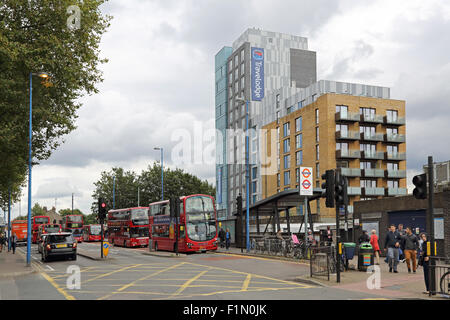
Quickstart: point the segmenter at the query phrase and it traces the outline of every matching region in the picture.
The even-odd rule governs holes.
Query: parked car
[[[41,253],[43,252],[43,243],[47,234],[43,234],[38,241],[38,252]]]
[[[72,258],[72,260],[77,260],[77,242],[73,237],[72,233],[68,232],[61,232],[59,233],[48,233],[42,243],[42,261],[46,262],[50,257],[61,256],[68,258]]]

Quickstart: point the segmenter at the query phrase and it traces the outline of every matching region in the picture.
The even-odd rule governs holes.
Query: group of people
[[[386,257],[385,261],[389,266],[389,272],[398,273],[398,265],[400,261],[407,263],[408,273],[416,273],[418,266],[422,266],[423,267],[426,290],[424,293],[429,293],[429,258],[427,254],[427,237],[425,233],[421,233],[418,238],[414,233],[410,226],[404,229],[402,224],[399,225],[397,230],[395,225],[393,223],[389,228],[385,239],[384,250],[386,253]],[[375,230],[371,230],[371,236],[369,236],[365,230],[359,239],[359,243],[368,242],[371,244],[374,251],[375,264],[379,266],[379,258],[381,251],[378,241],[378,237]]]
[[[4,246],[8,246],[8,236],[3,233],[1,233],[0,236],[0,252],[2,252]],[[10,238],[12,251],[14,255],[17,243],[17,237],[15,233],[13,233]]]
[[[224,228],[221,228],[218,235],[220,240],[220,247],[222,248],[226,247],[226,250],[230,250],[229,249],[231,242],[231,234],[229,229],[227,228],[225,232],[223,229]]]

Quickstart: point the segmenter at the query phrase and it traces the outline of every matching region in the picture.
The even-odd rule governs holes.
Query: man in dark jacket
[[[416,260],[418,245],[418,241],[417,237],[413,234],[411,228],[407,226],[406,230],[406,234],[402,237],[402,249],[404,253],[408,269],[408,273],[411,273],[411,268],[410,263],[412,259],[412,262],[413,272],[416,273],[417,264]]]
[[[366,230],[361,231],[363,232],[362,234],[359,238],[359,244],[363,243],[364,242],[370,242],[370,236],[369,238],[368,234]]]
[[[222,227],[219,232],[220,246],[222,249],[224,246],[225,240],[225,236],[226,236],[225,232]]]
[[[401,240],[401,236],[399,234],[396,230],[395,225],[391,225],[390,230],[387,234],[385,239],[385,243],[384,250],[387,251],[389,267],[389,272],[391,272],[398,273],[397,268],[398,263],[399,259],[399,249]]]

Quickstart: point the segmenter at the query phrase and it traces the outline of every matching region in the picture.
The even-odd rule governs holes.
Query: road
[[[163,257],[146,255],[146,249],[133,249],[114,247],[106,260],[93,260],[79,255],[76,261],[68,260],[57,260],[43,263],[36,248],[33,244],[31,256],[35,267],[39,269],[39,272],[7,281],[2,280],[1,299],[90,300],[255,300],[362,299],[380,298],[369,294],[296,282],[294,278],[309,272],[309,266],[296,262],[218,253],[200,253],[185,255],[178,257]],[[99,251],[99,244],[83,243],[78,247],[85,251]],[[80,270],[79,283],[73,270]],[[25,254],[25,248],[19,247],[18,254]]]

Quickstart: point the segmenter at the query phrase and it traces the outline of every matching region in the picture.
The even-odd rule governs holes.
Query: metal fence
[[[437,257],[429,257],[435,260],[435,265],[430,267],[430,275],[432,267],[434,269],[435,277],[434,279],[435,283],[435,292],[434,293],[439,294],[447,298],[450,298],[450,257],[445,258]],[[431,282],[433,279],[430,278]]]
[[[250,252],[256,254],[261,255],[282,256],[287,258],[298,259],[308,259],[309,257],[307,247],[303,241],[301,241],[298,243],[293,243],[292,239],[288,239],[282,240],[277,238],[271,237],[252,237],[250,240]]]
[[[310,256],[310,277],[317,276],[326,276],[330,281],[330,265],[331,261],[330,261],[332,250],[330,246],[323,247],[310,247],[308,251]]]

